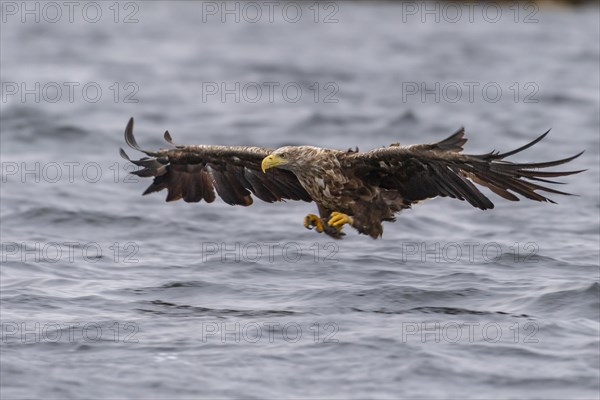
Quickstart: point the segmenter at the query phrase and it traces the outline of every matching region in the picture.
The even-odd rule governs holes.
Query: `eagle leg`
[[[327,223],[324,227],[324,231],[326,234],[334,239],[342,239],[345,234],[342,230],[334,227],[328,224]]]
[[[323,220],[317,216],[313,214],[309,214],[305,216],[304,221],[304,225],[306,229],[312,230],[314,227],[318,233],[322,233],[325,230]]]
[[[328,221],[328,225],[333,227],[339,230],[341,230],[345,224],[349,224],[352,225],[353,223],[353,218],[349,216],[346,214],[338,212],[332,212],[330,217]]]

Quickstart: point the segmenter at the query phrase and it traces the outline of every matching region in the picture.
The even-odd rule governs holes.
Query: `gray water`
[[[420,3],[359,2],[337,3],[303,4],[299,21],[292,7],[279,2],[271,15],[264,4],[260,16],[240,3],[239,14],[221,15],[224,7],[235,10],[235,3],[147,2],[117,3],[97,2],[101,15],[79,4],[69,21],[69,8],[60,5],[61,17],[47,3],[28,3],[34,14],[24,16],[21,3],[3,2],[1,33],[1,172],[1,398],[43,398],[599,398],[599,343],[599,14],[597,8],[532,7],[502,8],[500,17],[479,5],[472,12],[461,2],[462,17],[446,7],[425,15]],[[302,227],[303,216],[316,208],[309,203],[255,204],[249,208],[215,204],[164,203],[165,193],[140,196],[150,181],[126,175],[132,167],[117,155],[125,125],[130,116],[136,117],[135,135],[143,148],[165,147],[161,134],[168,128],[176,143],[280,145],[297,144],[368,149],[399,141],[405,144],[440,140],[464,124],[470,140],[465,149],[473,153],[516,148],[552,127],[551,135],[515,160],[542,161],[587,152],[566,168],[589,170],[565,179],[564,189],[580,197],[551,196],[559,205],[524,201],[513,203],[492,196],[497,208],[483,213],[456,199],[434,199],[401,214],[377,241],[348,230],[346,239],[337,242]]]

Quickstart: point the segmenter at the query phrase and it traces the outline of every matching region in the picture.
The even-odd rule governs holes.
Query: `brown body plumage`
[[[578,157],[582,153],[561,160],[538,163],[512,163],[503,159],[534,145],[546,136],[547,132],[532,142],[513,151],[501,154],[496,152],[479,155],[468,155],[461,153],[466,140],[463,128],[439,143],[407,146],[393,145],[367,152],[334,150],[308,146],[287,146],[275,150],[261,147],[221,146],[182,146],[154,151],[144,151],[137,144],[133,135],[133,118],[125,129],[125,139],[129,146],[150,156],[133,161],[121,149],[121,156],[143,168],[132,173],[144,177],[154,177],[154,181],[143,194],[168,189],[167,201],[182,199],[187,202],[215,201],[215,191],[227,204],[248,206],[253,203],[252,194],[263,201],[272,202],[287,199],[316,202],[323,223],[318,228],[333,237],[341,238],[341,225],[348,222],[361,233],[377,238],[383,234],[382,221],[393,221],[396,213],[419,201],[440,196],[465,200],[475,207],[482,209],[494,208],[493,204],[473,183],[485,186],[498,195],[508,200],[519,201],[517,194],[532,200],[554,202],[537,191],[566,195],[570,194],[540,185],[558,183],[545,178],[575,174],[583,171],[548,172],[539,169],[564,164]],[[348,215],[341,224],[326,224],[332,219],[332,212]],[[170,135],[166,131],[165,139],[173,145]]]

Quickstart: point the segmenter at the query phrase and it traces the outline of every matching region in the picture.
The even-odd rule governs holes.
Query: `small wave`
[[[513,314],[501,311],[484,311],[450,307],[416,307],[408,309],[396,310],[390,310],[383,308],[371,310],[367,310],[353,307],[352,310],[358,312],[363,312],[381,314],[407,314],[414,313],[456,315],[477,315],[481,316],[486,315],[502,315],[521,318],[530,318],[530,316],[525,314]]]
[[[66,122],[62,122],[57,118],[39,110],[30,107],[18,105],[7,108],[3,113],[3,138],[26,143],[30,145],[34,142],[42,139],[51,141],[84,138],[90,137],[92,132],[80,126],[74,125]]]
[[[411,110],[407,110],[395,118],[389,121],[387,125],[389,129],[395,129],[399,128],[404,127],[408,125],[416,124],[419,120],[418,116]]]
[[[572,319],[577,317],[588,318],[596,321],[599,319],[598,310],[600,307],[600,284],[597,282],[581,287],[564,290],[555,290],[533,296],[529,296],[516,300],[517,303],[522,304],[529,309],[537,310],[541,314],[553,314],[570,315]]]
[[[11,223],[20,224],[24,221],[36,221],[36,223],[59,224],[86,224],[100,226],[104,225],[113,227],[116,225],[125,225],[129,226],[143,223],[144,219],[137,216],[125,216],[98,211],[80,210],[75,211],[62,209],[57,207],[38,206],[22,211],[9,214],[3,217],[3,223]]]
[[[149,313],[166,316],[185,316],[202,317],[206,316],[217,317],[240,317],[245,318],[268,317],[282,317],[286,316],[297,315],[297,312],[285,310],[258,310],[246,309],[242,310],[234,309],[220,309],[174,303],[160,300],[142,302],[152,308],[137,308],[136,310],[143,313]]]
[[[311,128],[323,128],[323,126],[331,126],[339,129],[340,127],[347,126],[353,126],[357,124],[367,124],[373,121],[374,119],[365,115],[355,114],[346,115],[336,114],[326,115],[319,111],[315,111],[298,123],[295,129],[301,130],[305,136],[307,131],[311,131]]]

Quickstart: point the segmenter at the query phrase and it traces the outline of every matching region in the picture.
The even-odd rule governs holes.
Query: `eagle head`
[[[263,172],[271,168],[276,167],[293,171],[307,166],[310,162],[311,156],[313,155],[311,149],[314,149],[310,146],[287,146],[279,148],[263,159],[261,165]]]

